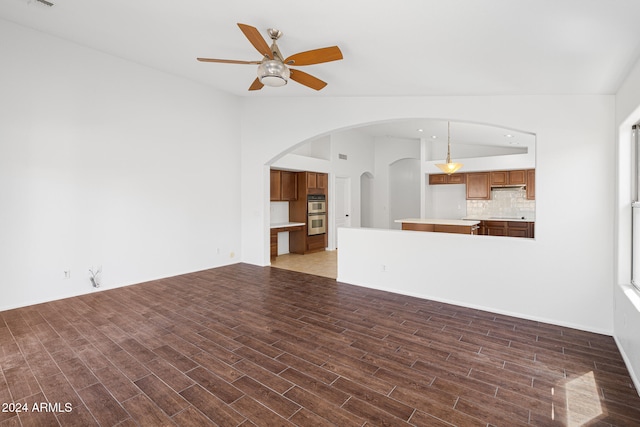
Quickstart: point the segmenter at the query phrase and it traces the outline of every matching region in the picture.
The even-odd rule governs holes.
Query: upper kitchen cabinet
[[[282,200],[285,201],[297,200],[297,188],[298,184],[297,177],[297,173],[293,172],[285,171],[281,171],[281,190]]]
[[[298,184],[297,173],[288,171],[274,170],[270,170],[270,201],[288,201],[297,200]]]
[[[490,190],[490,173],[487,172],[466,173],[466,196],[467,200],[490,200],[491,193]]]
[[[306,172],[306,187],[309,193],[318,194],[326,194],[328,186],[328,174],[324,173],[312,172]]]
[[[527,178],[526,171],[524,170],[512,170],[510,171],[509,172],[509,184],[512,185],[526,185],[527,183]]]
[[[528,200],[535,200],[535,169],[531,169],[526,171],[527,177],[526,198]]]
[[[270,201],[281,201],[281,171],[277,170],[270,170]]]
[[[450,184],[465,184],[465,174],[461,173],[451,174],[453,175],[441,174],[429,174],[429,185]]]
[[[527,175],[525,170],[507,170],[503,171],[490,171],[490,178],[491,186],[523,185],[527,185]]]

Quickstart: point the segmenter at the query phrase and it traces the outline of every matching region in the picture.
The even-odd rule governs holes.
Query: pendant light
[[[446,164],[436,164],[437,167],[447,174],[450,175],[454,173],[460,169],[463,165],[460,163],[452,163],[450,153],[450,122],[447,122],[448,126],[448,132],[447,151]]]

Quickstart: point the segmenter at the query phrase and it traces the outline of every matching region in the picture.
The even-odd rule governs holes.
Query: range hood
[[[496,190],[503,189],[508,190],[506,189],[511,189],[526,188],[526,184],[503,184],[499,185],[491,185],[491,190]]]

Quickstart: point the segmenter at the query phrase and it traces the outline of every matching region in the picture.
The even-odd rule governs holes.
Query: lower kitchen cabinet
[[[327,245],[327,241],[326,234],[307,236],[306,234],[302,233],[290,239],[290,252],[293,253],[303,254],[321,251],[325,250]]]
[[[501,221],[487,220],[481,222],[480,229],[480,234],[494,236],[502,236],[526,238],[534,238],[534,222],[522,221]]]
[[[278,254],[278,231],[272,229],[270,232],[270,256],[271,258],[275,258]]]
[[[326,234],[319,234],[321,235],[307,236],[306,247],[306,253],[310,252],[321,251],[325,250],[326,246]]]
[[[505,221],[482,221],[481,229],[483,235],[496,236],[507,236],[507,227]]]
[[[507,224],[507,235],[510,237],[522,237],[526,238],[530,237],[529,226],[530,223],[526,222],[516,222],[509,221]]]

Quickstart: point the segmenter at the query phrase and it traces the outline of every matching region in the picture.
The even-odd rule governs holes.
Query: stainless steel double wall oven
[[[327,219],[326,208],[326,195],[308,195],[307,201],[308,205],[307,212],[308,219],[307,220],[307,228],[309,236],[313,235],[326,234],[326,223]]]

